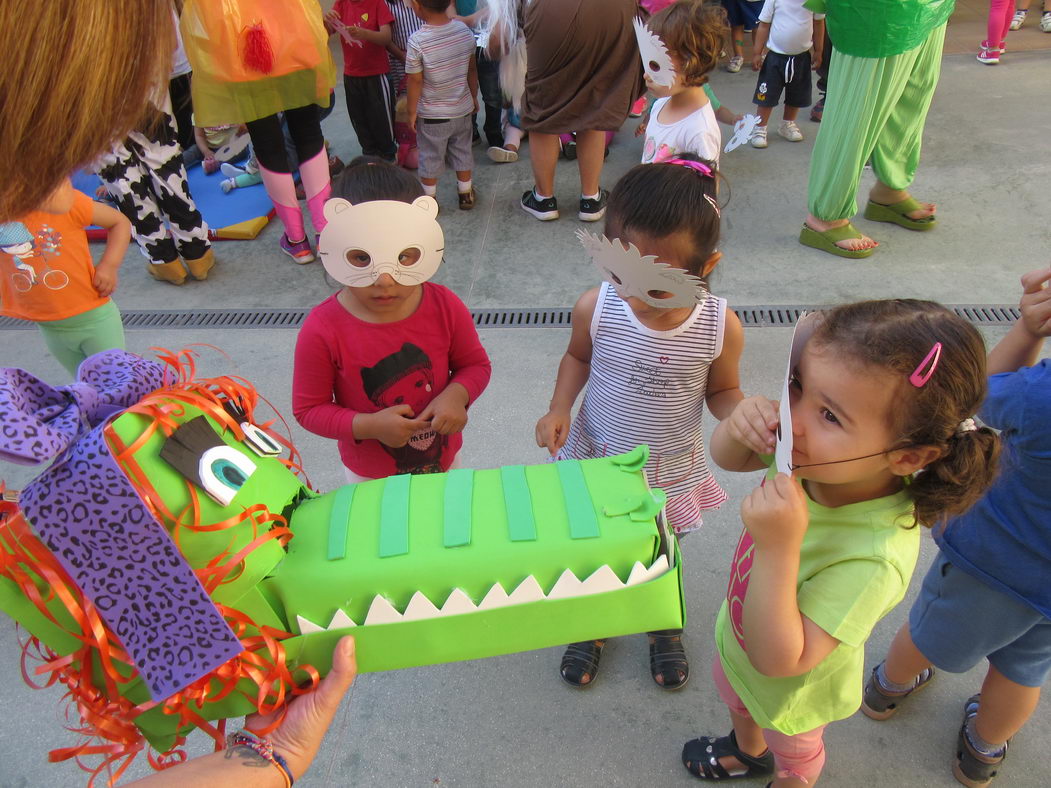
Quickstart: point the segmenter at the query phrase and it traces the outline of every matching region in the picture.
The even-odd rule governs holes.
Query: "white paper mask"
[[[676,73],[673,63],[666,47],[662,40],[647,27],[639,18],[635,18],[634,26],[643,66],[646,74],[654,84],[665,87],[671,87],[675,81]]]
[[[439,205],[431,196],[421,196],[411,204],[399,201],[380,200],[364,202],[355,205],[342,198],[329,199],[324,206],[324,214],[328,222],[319,239],[319,252],[327,273],[342,284],[353,287],[371,286],[384,273],[388,273],[398,284],[409,285],[419,284],[431,278],[441,264],[444,248],[444,234],[436,219]]]
[[[758,115],[749,114],[742,117],[734,126],[734,132],[731,138],[724,147],[724,152],[728,153],[739,147],[749,141],[756,127],[761,121]]]
[[[779,405],[779,423],[775,453],[775,464],[778,471],[790,475],[792,471],[793,434],[790,401],[790,382],[806,344],[820,323],[819,313],[812,312],[803,315],[798,319],[793,334],[789,360]]]
[[[576,234],[604,279],[612,285],[621,299],[635,297],[656,308],[692,307],[703,299],[707,291],[701,279],[681,269],[656,261],[656,255],[642,255],[633,244],[629,244],[627,251],[619,240],[610,241],[604,236],[600,237],[584,230],[578,230]],[[660,298],[653,296],[654,292],[671,293],[670,297]]]

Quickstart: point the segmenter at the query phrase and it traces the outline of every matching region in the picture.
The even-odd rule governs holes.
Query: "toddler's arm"
[[[131,224],[123,214],[109,206],[98,202],[92,202],[91,222],[107,231],[106,245],[102,256],[95,266],[93,285],[100,296],[106,297],[114,293],[118,283],[118,272],[128,247],[131,236]]]
[[[1021,280],[1023,294],[1020,301],[1021,317],[1012,327],[1008,333],[989,354],[987,365],[988,375],[1015,371],[1020,368],[1034,365],[1037,361],[1045,338],[1051,334],[1051,267],[1024,274]]]
[[[736,313],[728,309],[725,316],[722,351],[710,367],[705,397],[709,410],[720,422],[731,414],[739,401],[743,399],[739,379],[739,362],[744,342],[743,329]]]
[[[478,81],[477,64],[476,58],[473,53],[469,59],[469,65],[467,78],[468,86],[472,99],[474,113],[478,113],[479,109],[478,100],[479,85]]]
[[[461,432],[467,423],[467,408],[486,389],[491,377],[491,362],[480,340],[469,311],[458,298],[450,304],[452,325],[449,358],[450,381],[427,406],[418,418],[430,422],[434,430],[443,435]]]
[[[194,134],[195,142],[200,152],[205,159],[214,159],[214,152],[208,144],[203,127],[195,126],[194,129]]]
[[[574,307],[572,315],[572,332],[568,348],[559,365],[554,392],[550,404],[548,413],[539,420],[534,430],[537,446],[547,448],[553,457],[564,444],[569,433],[572,406],[589,377],[592,346],[590,327],[600,289],[595,288],[583,294]]]
[[[761,396],[754,396],[739,400],[730,415],[719,423],[712,435],[710,450],[713,461],[725,470],[744,472],[758,470],[766,466],[759,456],[773,453],[776,443],[776,429],[779,422],[778,403]]]
[[[754,71],[760,71],[764,58],[764,51],[768,42],[771,25],[769,22],[760,22],[755,32],[755,41],[753,47],[753,55],[752,66]]]
[[[822,64],[824,55],[823,52],[825,28],[825,19],[815,19],[813,25],[812,69],[817,70]]]
[[[744,637],[750,662],[763,675],[774,677],[796,676],[809,671],[829,655],[839,642],[800,612],[796,592],[800,549],[809,519],[805,493],[798,481],[784,474],[779,474],[749,494],[741,506],[742,519],[755,544],[743,614]]]

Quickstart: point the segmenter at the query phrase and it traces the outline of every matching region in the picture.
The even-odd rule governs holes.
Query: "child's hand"
[[[807,528],[809,519],[806,496],[799,482],[786,474],[778,473],[774,478],[766,480],[764,484],[754,490],[742,503],[741,514],[745,527],[755,542],[757,549],[797,551]]]
[[[99,296],[106,297],[110,295],[116,290],[118,282],[118,268],[113,266],[103,265],[100,264],[95,271],[92,282]]]
[[[1020,307],[1022,315],[1021,320],[1027,331],[1036,337],[1046,337],[1051,336],[1051,283],[1051,268],[1045,268],[1040,270],[1028,272],[1021,279],[1024,293],[1020,301]]]
[[[414,131],[416,130],[417,122],[417,112],[409,110],[407,114],[407,123],[410,128]]]
[[[733,440],[760,455],[770,454],[774,451],[776,444],[776,429],[779,423],[778,403],[761,396],[754,396],[742,400],[738,403],[726,421],[729,435]]]
[[[823,52],[815,50],[812,55],[812,70],[815,71],[819,69],[823,61]]]
[[[752,65],[753,71],[760,71],[761,69],[764,58],[764,55],[762,51],[760,51],[753,54]]]
[[[459,393],[449,387],[431,401],[420,416],[421,420],[430,422],[431,426],[438,434],[445,435],[456,434],[463,430],[468,420],[466,408]]]
[[[399,448],[406,445],[412,435],[430,426],[429,422],[421,418],[416,420],[411,406],[402,403],[371,414],[359,413],[355,419],[355,434],[360,439],[370,438],[378,440],[385,445],[394,448]],[[365,423],[361,425],[365,429],[358,429],[358,423],[362,418]]]
[[[538,447],[547,448],[551,456],[555,456],[567,439],[571,422],[570,411],[551,410],[538,421],[535,430],[535,436]]]

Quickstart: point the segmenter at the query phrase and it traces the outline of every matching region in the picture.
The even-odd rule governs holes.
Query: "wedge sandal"
[[[835,245],[838,241],[863,238],[862,234],[850,223],[823,232],[815,230],[804,223],[799,238],[800,243],[844,258],[857,259],[869,257],[874,252],[876,247],[858,250],[845,249]]]
[[[751,756],[741,751],[738,746],[734,730],[727,736],[715,738],[709,737],[702,737],[688,741],[684,746],[682,753],[683,764],[692,775],[700,779],[717,781],[721,780],[758,777],[772,775],[775,768],[774,756],[769,750],[758,756]],[[720,764],[719,758],[733,756],[742,764],[742,768],[731,772]]]
[[[899,202],[886,205],[869,200],[864,213],[865,218],[872,221],[894,223],[904,228],[916,231],[928,231],[937,225],[935,214],[921,219],[913,219],[907,216],[910,211],[923,210],[924,206],[911,196]]]

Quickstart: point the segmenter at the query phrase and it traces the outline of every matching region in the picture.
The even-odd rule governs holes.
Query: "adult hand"
[[[1029,272],[1020,279],[1024,293],[1020,300],[1021,320],[1027,331],[1036,337],[1046,337],[1051,336],[1051,283],[1051,267]]]
[[[779,423],[779,403],[761,396],[753,396],[740,401],[726,421],[728,434],[733,440],[758,454],[769,454],[774,451],[776,444],[776,429]]]
[[[269,734],[275,752],[285,759],[294,779],[300,778],[311,764],[343,698],[351,686],[356,676],[355,643],[353,637],[346,636],[337,643],[333,656],[332,669],[313,691],[296,697],[283,709],[284,717],[279,726]],[[252,714],[245,718],[245,729],[251,731],[265,730],[283,712],[280,710],[268,715]]]
[[[571,422],[570,411],[552,409],[538,421],[535,430],[535,437],[538,447],[547,448],[551,456],[555,456],[567,439]]]
[[[800,483],[794,478],[779,472],[774,478],[768,479],[745,499],[741,506],[742,521],[755,542],[757,549],[770,550],[797,551],[807,529],[809,518],[806,495]]]

